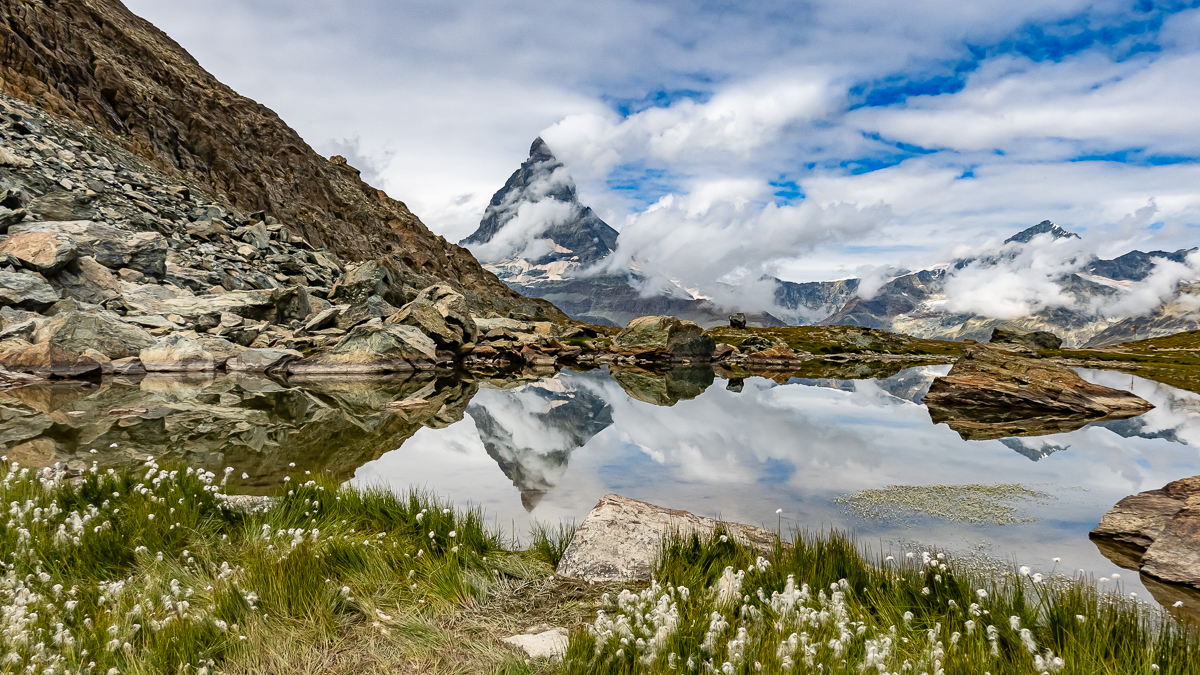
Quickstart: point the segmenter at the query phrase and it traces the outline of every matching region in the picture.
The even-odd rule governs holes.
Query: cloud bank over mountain
[[[580,200],[622,233],[612,266],[635,260],[649,279],[670,279],[713,298],[728,291],[728,282],[769,274],[796,281],[843,278],[871,270],[918,269],[958,257],[957,245],[995,249],[1010,234],[1047,218],[1084,237],[1070,242],[1082,266],[1090,253],[1109,258],[1131,250],[1191,248],[1200,224],[1200,117],[1200,9],[1187,4],[1137,0],[990,3],[833,1],[740,3],[604,1],[582,5],[545,1],[453,3],[311,0],[195,0],[187,4],[130,0],[129,5],[173,35],[219,76],[283,114],[314,144],[335,153],[349,139],[386,188],[452,241],[469,234],[533,137],[541,133],[577,183]],[[1032,257],[988,270],[958,270],[951,302],[1004,314],[1064,302],[1038,280],[1062,270]],[[1136,305],[1188,271],[1168,266],[1124,296]],[[516,221],[531,232],[563,214],[529,212]]]

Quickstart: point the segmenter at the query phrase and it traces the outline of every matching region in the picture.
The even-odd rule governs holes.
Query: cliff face
[[[381,259],[409,286],[417,288],[442,280],[462,290],[475,311],[559,318],[563,315],[547,303],[521,297],[479,266],[469,252],[431,233],[404,204],[367,185],[343,158],[323,159],[272,111],[222,85],[173,40],[115,0],[0,0],[0,91],[62,117],[80,121],[142,157],[164,173],[208,188],[211,196],[244,213],[266,212],[312,243],[349,260]]]

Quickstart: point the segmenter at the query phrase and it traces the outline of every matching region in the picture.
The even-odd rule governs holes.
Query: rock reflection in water
[[[1107,539],[1096,538],[1091,540],[1103,556],[1119,567],[1137,573],[1141,582],[1157,602],[1178,619],[1200,626],[1200,590],[1184,586],[1166,583],[1140,573],[1141,560],[1143,551],[1131,545]],[[1176,608],[1175,602],[1183,602]]]
[[[652,371],[631,367],[616,367],[611,370],[611,376],[629,396],[637,400],[659,406],[670,407],[681,401],[693,399],[703,393],[715,381],[715,371],[711,366],[677,366],[665,371]]]
[[[227,465],[250,475],[244,491],[262,493],[281,483],[286,475],[303,475],[303,471],[326,472],[339,481],[348,478],[356,468],[397,447],[423,427],[441,428],[460,420],[477,385],[459,378],[403,377],[373,378],[294,378],[288,383],[264,377],[236,374],[217,376],[210,374],[152,374],[140,379],[106,378],[101,384],[63,383],[15,388],[0,392],[0,443],[9,459],[31,467],[60,463],[79,471],[96,462],[102,467],[134,464],[148,457],[172,459],[219,472]],[[434,384],[419,407],[400,410],[385,410],[386,403],[405,398]]]

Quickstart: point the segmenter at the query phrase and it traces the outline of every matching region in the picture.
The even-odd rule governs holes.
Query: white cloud
[[[130,7],[164,28],[222,79],[277,111],[317,147],[333,153],[337,139],[358,138],[361,155],[378,167],[382,187],[405,202],[435,230],[455,241],[474,230],[491,196],[526,155],[528,144],[540,131],[578,180],[581,199],[622,232],[622,255],[640,260],[657,278],[679,280],[708,294],[728,292],[717,280],[749,279],[768,269],[795,280],[847,277],[863,266],[917,268],[947,259],[958,244],[984,245],[1046,218],[1083,233],[1092,251],[1109,258],[1133,247],[1170,249],[1193,245],[1200,220],[1200,165],[1065,161],[1083,155],[1142,149],[1142,155],[1200,155],[1200,88],[1193,73],[1200,69],[1199,9],[1168,15],[1160,34],[1137,35],[1052,61],[995,53],[983,59],[957,94],[910,97],[903,105],[849,110],[853,85],[938,77],[969,56],[966,45],[992,45],[1029,35],[1029,25],[1060,33],[1139,20],[1126,0],[971,3],[877,0],[743,3],[734,9],[687,1],[656,3],[615,0],[579,5],[540,0],[452,3],[314,0],[129,0]],[[1011,308],[1057,300],[1035,289],[1011,286],[1002,305]],[[620,117],[613,102],[651,99],[665,91],[674,103]],[[807,196],[800,204],[772,205],[774,183],[791,181]],[[1163,51],[1122,58],[1134,42],[1156,41]],[[613,167],[632,167],[631,185],[608,184]],[[897,165],[856,175],[850,169],[864,161]],[[939,149],[935,154],[914,155],[893,142]],[[522,222],[531,233],[539,228],[532,212]]]

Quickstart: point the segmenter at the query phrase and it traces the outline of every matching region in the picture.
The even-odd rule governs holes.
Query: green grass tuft
[[[1195,630],[1181,627],[1162,612],[1101,593],[1083,580],[1044,580],[1021,576],[981,577],[927,552],[900,560],[868,560],[847,536],[799,534],[794,545],[763,553],[719,534],[711,539],[676,537],[666,542],[654,585],[639,593],[621,592],[587,629],[574,632],[564,667],[567,673],[890,673],[1004,674],[1047,673],[1195,673],[1200,671],[1200,641]]]
[[[541,523],[535,523],[532,530],[529,551],[537,559],[542,561],[556,569],[572,539],[577,528],[576,524],[573,522],[554,525],[548,525]]]

